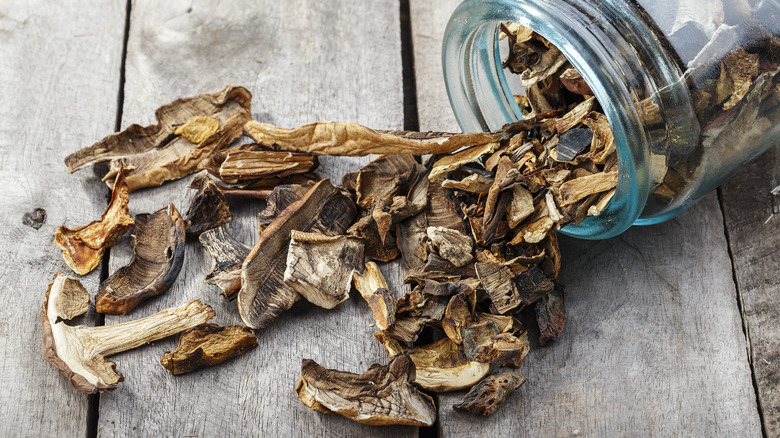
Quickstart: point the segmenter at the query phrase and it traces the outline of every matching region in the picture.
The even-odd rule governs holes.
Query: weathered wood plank
[[[57,271],[74,276],[53,241],[55,229],[61,224],[74,228],[99,218],[105,208],[107,189],[89,170],[69,176],[62,160],[71,151],[88,144],[114,128],[121,58],[125,5],[123,1],[71,1],[66,5],[40,1],[13,1],[0,3],[0,184],[3,188],[0,215],[0,280],[3,287],[4,304],[0,309],[0,409],[0,436],[82,436],[86,434],[88,397],[76,391],[59,372],[43,360],[39,312],[48,285]],[[37,208],[45,209],[46,222],[38,229],[23,224],[23,216]],[[99,268],[81,279],[87,289],[95,292],[99,279]],[[94,324],[92,314],[80,319],[83,324]]]
[[[123,127],[133,122],[151,123],[155,108],[177,97],[219,90],[227,83],[244,85],[254,93],[253,112],[255,119],[291,127],[317,120],[354,120],[373,127],[402,129],[403,116],[398,4],[382,1],[315,2],[299,0],[282,2],[268,1],[254,2],[137,2],[133,4],[128,52]],[[360,297],[354,298],[330,312],[301,301],[265,330],[256,332],[261,346],[221,366],[173,378],[159,363],[161,355],[175,346],[173,338],[116,357],[118,368],[127,378],[117,391],[101,395],[99,431],[100,436],[124,436],[129,431],[138,436],[414,436],[416,428],[373,428],[311,411],[298,400],[294,392],[302,358],[312,358],[327,367],[362,372],[373,362],[386,362],[386,355],[373,338],[370,312]],[[211,262],[207,253],[197,242],[188,242],[185,264],[173,288],[166,294],[143,305],[126,317],[107,317],[107,324],[135,318],[200,296],[217,311],[217,324],[241,324],[235,303],[225,303],[216,287],[202,284]],[[171,201],[185,214],[192,194],[184,180],[131,194],[131,213],[156,210]],[[260,210],[261,202],[233,203],[236,237],[251,246],[257,238],[255,214]],[[322,158],[319,172],[339,182],[341,173],[358,168],[366,159]],[[127,240],[112,254],[111,272],[131,259]]]
[[[773,437],[780,435],[780,336],[780,319],[780,265],[777,257],[780,246],[780,195],[772,195],[772,190],[780,185],[780,149],[775,147],[740,172],[722,187],[722,200],[726,226],[733,258],[738,290],[742,303],[742,310],[749,341],[751,357],[766,434]]]
[[[493,417],[480,418],[453,411],[452,405],[462,399],[463,393],[439,395],[441,436],[675,436],[760,436],[761,432],[755,401],[720,212],[715,197],[711,195],[678,218],[658,226],[633,229],[614,239],[592,242],[561,238],[564,261],[562,280],[566,283],[568,319],[563,340],[540,349],[532,338],[532,350],[521,370],[530,378]],[[441,35],[456,0],[433,4],[412,0],[412,28],[416,34],[425,28],[421,41],[414,40],[416,71],[425,71],[424,63],[439,63],[440,47],[426,42],[428,35]],[[421,130],[451,129],[454,118],[442,118],[441,103],[418,98]],[[418,94],[442,89],[441,78],[434,75],[417,76]],[[435,53],[422,52],[431,46]],[[535,337],[532,323],[529,332]]]

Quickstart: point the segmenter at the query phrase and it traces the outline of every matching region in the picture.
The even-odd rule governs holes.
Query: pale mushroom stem
[[[203,323],[207,322],[215,316],[214,312],[209,306],[205,305],[198,300],[193,300],[178,307],[166,309],[147,317],[114,325],[97,327],[74,327],[79,333],[79,337],[88,337],[94,339],[94,352],[102,355],[107,356],[138,347],[144,344],[170,336]]]

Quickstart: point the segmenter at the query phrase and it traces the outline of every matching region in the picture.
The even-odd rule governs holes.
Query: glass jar
[[[563,228],[562,233],[582,238],[597,239],[615,236],[634,224],[654,224],[673,217],[722,183],[744,164],[780,141],[780,3],[776,0],[466,0],[454,11],[445,33],[443,48],[444,76],[453,110],[464,132],[492,130],[523,118],[503,71],[499,45],[499,22],[514,22],[531,29],[559,48],[590,86],[612,128],[618,156],[618,183],[614,197],[602,214]]]

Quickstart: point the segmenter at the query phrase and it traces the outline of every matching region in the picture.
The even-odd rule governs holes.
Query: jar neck
[[[507,123],[522,119],[522,114],[505,79],[498,47],[498,23],[510,21],[534,30],[560,49],[590,86],[611,126],[617,151],[619,176],[615,196],[599,217],[591,217],[576,225],[570,224],[561,229],[562,233],[586,239],[602,239],[618,235],[638,221],[652,191],[665,175],[669,151],[679,151],[696,144],[698,130],[689,91],[676,62],[664,48],[651,27],[651,22],[640,10],[626,2],[611,0],[591,1],[571,0],[465,0],[452,15],[445,34],[443,49],[444,74],[451,104],[460,125],[465,132],[495,130]]]

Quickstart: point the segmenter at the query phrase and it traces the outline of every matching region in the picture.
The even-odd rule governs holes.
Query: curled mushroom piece
[[[296,384],[296,393],[301,401],[314,410],[330,414],[338,414],[355,421],[370,425],[397,425],[430,426],[436,421],[436,409],[433,399],[417,390],[411,383],[415,377],[415,365],[407,355],[401,354],[395,357],[385,366],[374,365],[362,374],[357,374],[324,368],[312,360],[306,358],[301,365],[301,375]]]
[[[217,285],[222,291],[222,295],[228,300],[234,300],[241,286],[241,267],[251,249],[235,239],[230,229],[230,224],[226,223],[216,228],[203,232],[198,239],[212,257],[212,265],[211,270],[204,279],[204,283]]]
[[[62,225],[55,231],[55,244],[62,249],[64,258],[69,267],[79,275],[84,275],[90,272],[100,263],[102,256],[106,249],[114,244],[117,238],[132,228],[134,221],[128,210],[129,192],[122,172],[119,172],[115,179],[111,200],[100,220],[93,221],[87,225],[73,229],[69,229]]]
[[[66,325],[63,321],[84,314],[89,308],[89,295],[78,280],[58,273],[48,288],[40,313],[43,334],[44,358],[67,378],[77,390],[86,393],[93,393],[116,389],[117,385],[124,377],[115,370],[115,363],[104,357],[141,346],[153,341],[167,337],[211,320],[216,315],[211,307],[195,300],[175,308],[169,308],[147,317],[114,325],[94,327]]]
[[[206,174],[199,174],[193,181],[190,187],[198,190],[191,200],[185,223],[187,234],[194,236],[198,236],[206,231],[232,221],[232,217],[226,197],[214,182]]]
[[[166,291],[170,288],[178,275],[183,263],[185,244],[185,232],[183,219],[172,203],[168,206],[152,214],[141,214],[136,216],[136,224],[134,240],[135,256],[132,262],[103,281],[95,298],[97,311],[102,313],[119,314],[126,314],[143,301]]]
[[[502,405],[510,393],[518,388],[527,380],[525,375],[512,371],[507,371],[489,376],[473,387],[465,396],[462,402],[453,406],[452,408],[474,414],[480,414],[486,416],[495,413]]]
[[[395,299],[376,263],[368,261],[362,274],[358,273],[353,273],[353,282],[356,288],[372,310],[374,319],[377,326],[380,330],[385,330],[395,322],[395,316],[396,306]]]
[[[203,367],[216,365],[241,354],[258,345],[257,337],[246,327],[240,326],[221,327],[215,324],[203,324],[186,331],[181,334],[178,345],[176,349],[163,355],[160,362],[171,374],[178,375],[190,372]]]

